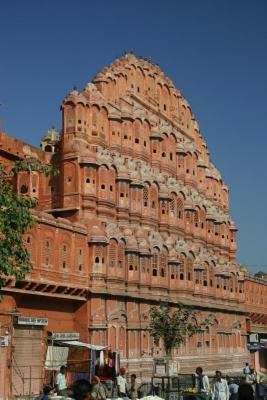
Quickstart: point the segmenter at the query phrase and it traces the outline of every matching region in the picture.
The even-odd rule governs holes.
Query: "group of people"
[[[226,380],[223,376],[221,371],[216,370],[214,378],[211,382],[201,367],[197,367],[195,375],[195,384],[196,396],[192,395],[187,396],[187,400],[211,400],[264,400],[264,393],[259,393],[259,386],[262,374],[256,372],[253,367],[246,364],[243,370],[244,378],[242,382],[238,382],[233,379]],[[65,397],[71,397],[76,400],[107,400],[107,387],[101,383],[98,376],[93,376],[90,382],[84,379],[77,380],[72,386],[71,394],[67,389],[66,367],[62,366],[56,378],[56,383],[55,388],[56,394]],[[115,384],[117,397],[125,399],[130,399],[135,400],[141,397],[140,389],[141,383],[137,381],[137,377],[134,373],[130,377],[130,382],[128,383],[126,377],[126,372],[125,368],[120,368]],[[46,386],[43,391],[42,400],[49,400],[49,396],[52,387]]]
[[[218,370],[215,373],[215,377],[210,384],[208,376],[203,373],[203,369],[199,366],[196,370],[195,379],[195,386],[197,394],[201,399],[206,400],[211,398],[213,400],[264,400],[264,394],[259,390],[261,387],[261,380],[263,375],[255,371],[255,369],[247,363],[243,370],[244,378],[242,382],[238,382],[231,378],[227,380],[228,379],[223,378],[222,372]]]
[[[47,400],[55,394],[64,397],[70,397],[76,400],[107,400],[107,387],[101,383],[98,376],[93,376],[91,379],[91,383],[84,379],[77,380],[72,386],[71,391],[68,388],[66,376],[67,368],[63,365],[56,377],[56,380],[54,389],[49,386],[45,386],[43,389],[43,394],[40,400]],[[131,374],[129,384],[126,379],[126,372],[125,368],[120,368],[119,373],[116,379],[116,389],[118,397],[136,400],[139,396],[140,383],[138,383],[136,374]]]

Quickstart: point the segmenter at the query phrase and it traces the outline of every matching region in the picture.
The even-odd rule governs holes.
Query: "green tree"
[[[23,279],[31,267],[30,260],[30,256],[24,243],[23,236],[34,224],[35,220],[31,214],[31,209],[37,205],[37,200],[24,196],[19,195],[14,188],[13,182],[16,175],[19,171],[38,171],[46,175],[56,175],[58,171],[42,163],[35,159],[18,160],[10,170],[0,166],[0,289],[7,283],[8,279],[13,278],[17,281]]]
[[[150,334],[153,338],[155,345],[158,346],[161,340],[163,341],[165,352],[166,353],[167,367],[171,358],[173,349],[184,343],[186,339],[193,336],[203,330],[208,328],[208,326],[212,324],[214,318],[211,314],[199,322],[199,312],[188,306],[178,303],[173,310],[168,303],[160,303],[159,307],[152,307],[148,316],[144,316],[147,320],[150,316],[149,328]],[[167,368],[168,373],[169,368]]]

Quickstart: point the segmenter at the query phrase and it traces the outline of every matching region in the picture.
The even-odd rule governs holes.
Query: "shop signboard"
[[[33,317],[19,316],[18,319],[18,325],[24,325],[41,326],[47,326],[48,324],[48,318],[38,317]]]
[[[165,376],[166,374],[166,363],[164,359],[154,359],[154,367],[155,375],[160,376]]]
[[[53,332],[51,336],[51,339],[55,340],[70,341],[79,341],[80,337],[80,333],[78,332]]]

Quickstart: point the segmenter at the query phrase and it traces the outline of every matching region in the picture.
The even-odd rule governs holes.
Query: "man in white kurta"
[[[228,384],[226,380],[222,378],[222,374],[221,371],[216,371],[215,379],[212,386],[212,400],[229,400],[230,395],[229,390]]]

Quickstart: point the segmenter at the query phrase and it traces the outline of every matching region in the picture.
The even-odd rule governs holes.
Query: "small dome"
[[[107,238],[105,233],[103,229],[98,225],[92,225],[89,229],[89,240],[87,240],[91,243],[107,243]]]
[[[138,239],[139,239],[143,238],[142,239],[146,236],[144,230],[143,231],[140,227],[139,229],[137,229],[135,233],[135,237]]]
[[[127,238],[127,236],[132,236],[133,233],[131,229],[127,228],[125,228],[124,233],[124,234]]]
[[[144,239],[143,238],[140,242],[139,240],[139,252],[144,255],[150,255],[150,251],[148,242]]]
[[[136,239],[135,240],[134,236],[130,236],[132,237],[126,238],[126,251],[137,252],[138,252],[138,245]]]

